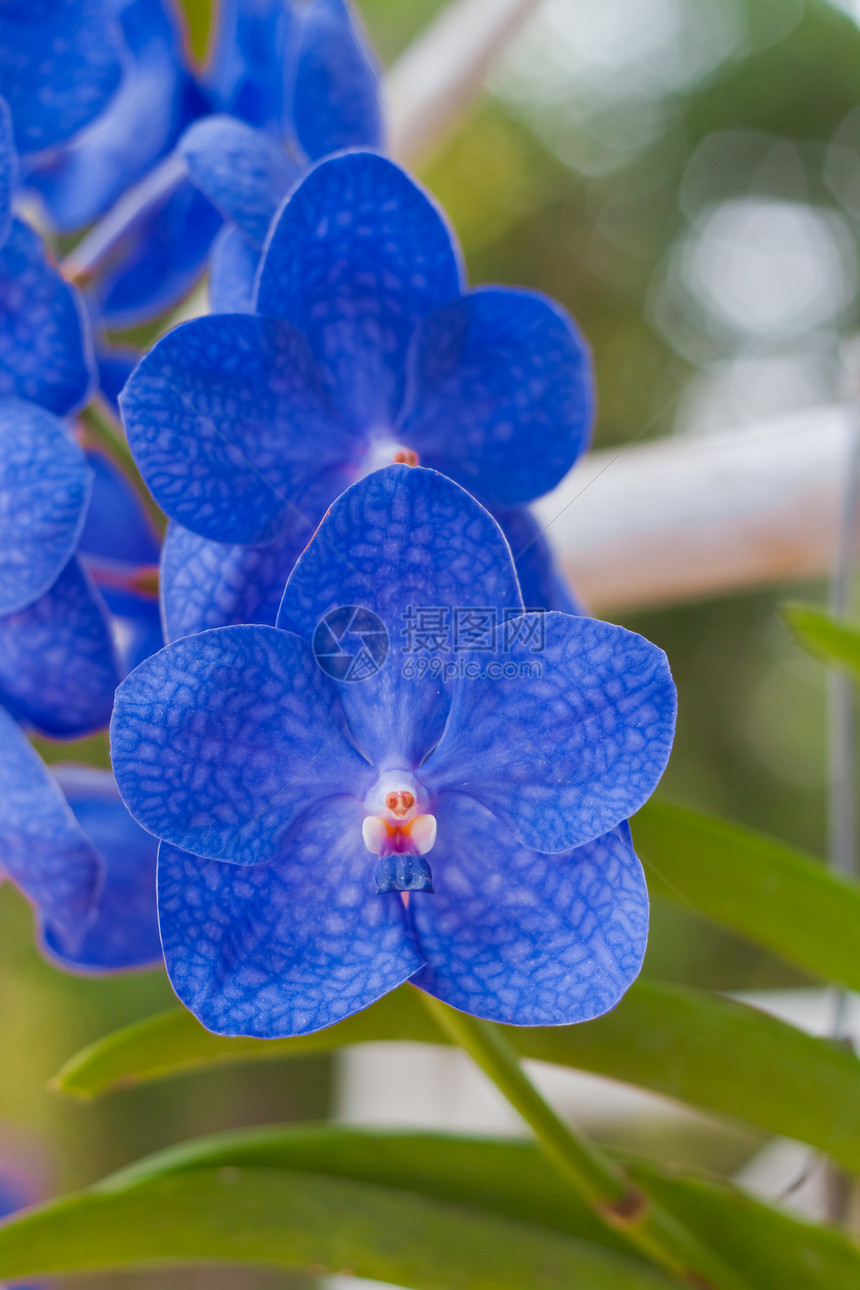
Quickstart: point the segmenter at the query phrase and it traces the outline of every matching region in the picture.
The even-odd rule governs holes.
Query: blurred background
[[[693,436],[831,402],[839,396],[841,348],[857,329],[860,237],[860,4],[805,0],[545,0],[496,65],[482,97],[419,173],[444,206],[461,240],[471,281],[523,284],[554,295],[573,313],[595,352],[599,399],[596,445],[624,445],[636,436]],[[322,1060],[201,1075],[115,1095],[93,1106],[74,1104],[48,1091],[50,1075],[78,1048],[121,1024],[172,1005],[173,995],[159,972],[102,979],[73,978],[47,965],[34,950],[30,910],[15,889],[0,887],[0,1165],[45,1193],[81,1185],[140,1155],[183,1138],[232,1126],[326,1115],[333,1109],[361,1115],[337,1071]],[[820,598],[823,589],[806,584],[615,617],[667,649],[680,692],[680,730],[662,794],[752,825],[820,855],[825,845],[825,673],[793,645],[776,611],[792,597]],[[651,975],[724,991],[803,986],[803,978],[758,950],[705,925],[688,912],[656,902],[648,963]],[[643,1146],[659,1132],[662,1155],[733,1172],[757,1149],[751,1137],[695,1118],[613,1117],[610,1103],[596,1130],[606,1139]],[[380,59],[389,65],[442,5],[434,0],[360,0],[359,6]],[[139,1275],[98,1280],[105,1287],[281,1286],[300,1284],[243,1270]],[[199,55],[206,48],[210,0],[186,0],[190,37]],[[456,1075],[428,1066],[428,1098]],[[67,760],[70,749],[41,743],[50,760]],[[86,755],[104,756],[97,740]]]

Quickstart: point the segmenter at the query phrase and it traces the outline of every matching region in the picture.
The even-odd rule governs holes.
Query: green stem
[[[533,1130],[546,1155],[566,1181],[611,1228],[623,1232],[640,1253],[699,1290],[751,1290],[751,1285],[634,1183],[617,1164],[586,1139],[579,1136],[550,1107],[525,1074],[517,1055],[500,1027],[451,1008],[423,991],[419,991],[428,1009],[442,1029],[468,1053]]]
[[[101,397],[95,397],[79,415],[79,420],[85,429],[88,438],[98,447],[105,452],[126,476],[136,491],[146,514],[158,537],[163,537],[166,527],[166,519],[149,492],[132,456],[123,429]]]

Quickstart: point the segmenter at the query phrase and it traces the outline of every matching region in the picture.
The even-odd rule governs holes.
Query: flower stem
[[[163,537],[166,527],[166,518],[150,494],[136,465],[122,427],[101,397],[95,397],[79,415],[78,419],[84,430],[85,438],[105,453],[124,474],[135,489],[145,513],[158,536]]]
[[[622,1232],[639,1252],[698,1290],[750,1290],[750,1284],[700,1241],[657,1202],[646,1194],[617,1164],[561,1120],[527,1077],[517,1056],[500,1027],[451,1008],[423,991],[419,991],[428,1009],[442,1029],[468,1053],[533,1130],[546,1155],[566,1181],[609,1227]]]

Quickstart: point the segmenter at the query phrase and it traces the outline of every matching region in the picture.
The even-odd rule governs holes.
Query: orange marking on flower
[[[418,455],[414,450],[407,448],[399,448],[394,452],[393,461],[396,464],[404,464],[411,467],[418,467],[420,460]]]
[[[415,803],[415,796],[408,790],[390,791],[385,798],[385,807],[396,817],[401,818],[408,814]]]

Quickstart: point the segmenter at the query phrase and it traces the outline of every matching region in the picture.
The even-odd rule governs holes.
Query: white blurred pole
[[[391,68],[385,77],[385,95],[389,132],[389,151],[396,160],[411,165],[427,156],[461,117],[468,104],[480,91],[490,66],[527,17],[537,9],[540,0],[455,0],[432,22]]]
[[[556,490],[534,506],[538,519],[579,594],[596,611],[654,606],[825,574],[830,569],[837,540],[843,487],[849,460],[853,411],[830,405],[739,430],[662,440],[621,451],[590,453]]]

